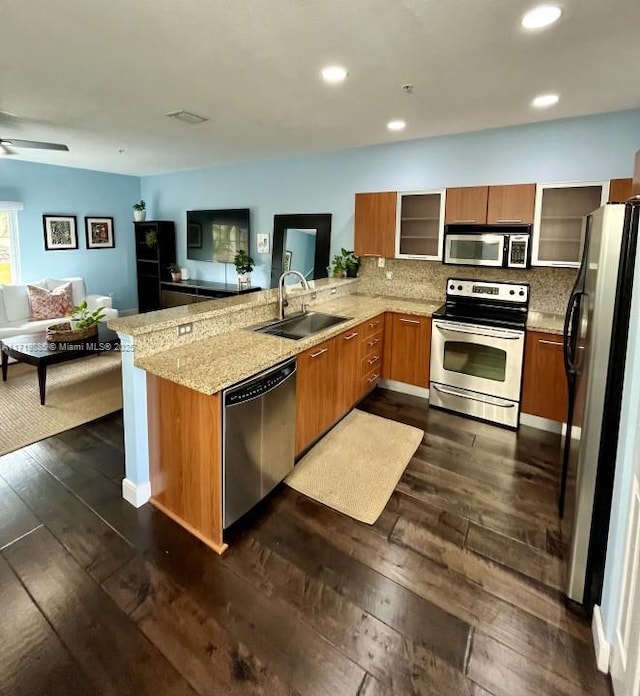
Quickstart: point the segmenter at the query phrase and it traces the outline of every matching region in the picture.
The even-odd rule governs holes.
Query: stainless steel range
[[[529,300],[529,285],[525,283],[490,282],[451,278],[447,282],[446,303],[432,315],[432,335],[430,369],[430,405],[513,428],[518,428],[526,322]]]

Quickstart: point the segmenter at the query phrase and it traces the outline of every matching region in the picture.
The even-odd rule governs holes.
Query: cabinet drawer
[[[382,361],[382,351],[380,350],[363,358],[361,366],[361,375],[364,377],[372,371],[381,371]]]
[[[364,329],[364,338],[368,338],[381,331],[384,329],[384,316],[385,315],[381,314],[363,323],[362,325]]]
[[[377,366],[376,368],[364,375],[361,381],[361,394],[366,394],[377,386],[381,376],[381,366]]]
[[[376,353],[380,353],[383,351],[384,339],[384,332],[381,331],[363,340],[362,342],[361,351],[362,359]]]

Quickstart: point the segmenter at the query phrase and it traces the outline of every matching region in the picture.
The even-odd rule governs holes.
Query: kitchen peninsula
[[[303,302],[312,310],[349,318],[341,323],[297,341],[253,331],[254,326],[277,319],[277,291],[270,290],[239,297],[118,319],[108,324],[120,334],[123,344],[123,375],[126,469],[122,495],[136,507],[149,500],[218,552],[226,548],[222,530],[221,455],[221,390],[294,356],[298,359],[298,395],[296,407],[296,455],[306,450],[376,385],[428,397],[431,315],[441,303],[440,297],[411,297],[410,287],[402,296],[364,293],[364,279],[320,279],[311,290],[290,291],[289,315],[300,312]],[[552,348],[559,342],[553,337],[562,331],[562,315],[529,311],[527,349],[538,363],[541,357],[529,347],[530,340],[541,340]],[[546,388],[533,378],[523,386],[523,411],[532,403],[531,416],[523,413],[522,421],[537,425],[551,423],[538,408],[549,400],[527,397],[528,393]],[[562,356],[556,351],[544,358],[557,363]],[[190,332],[178,336],[178,326],[190,325]]]

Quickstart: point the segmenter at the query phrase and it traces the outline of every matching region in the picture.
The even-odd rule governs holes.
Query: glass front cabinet
[[[538,266],[579,267],[582,252],[585,216],[607,202],[609,191],[609,181],[553,184],[539,184],[537,187],[533,235],[532,264]]]
[[[396,237],[396,258],[403,258],[429,260],[441,260],[444,229],[445,201],[445,189],[425,191],[403,192],[398,193],[397,210]]]

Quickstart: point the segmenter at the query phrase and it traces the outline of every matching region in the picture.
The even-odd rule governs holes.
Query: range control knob
[[[519,293],[520,296],[524,296],[525,294],[524,290],[520,290]]]
[[[511,290],[510,291],[510,295],[515,295],[515,291],[513,289]]]
[[[449,287],[450,290],[454,290],[455,288],[455,287],[452,283]]]
[[[457,289],[459,290],[457,291],[461,291],[463,290],[463,286],[462,285],[458,285]]]

